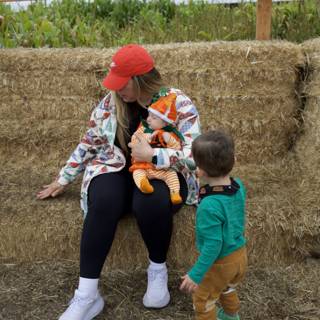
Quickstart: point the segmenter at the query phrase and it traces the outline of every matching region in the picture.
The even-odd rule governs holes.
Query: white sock
[[[166,268],[166,262],[162,263],[156,263],[150,260],[150,266],[149,264],[150,269],[157,270],[161,270]]]
[[[95,297],[96,294],[98,290],[98,283],[99,279],[94,279],[79,277],[79,285],[78,290],[81,292],[86,294],[91,297]]]

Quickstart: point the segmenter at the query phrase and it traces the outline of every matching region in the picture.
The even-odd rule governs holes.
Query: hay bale
[[[0,201],[2,205],[0,236],[2,240],[0,246],[0,257],[12,258],[18,261],[26,261],[54,259],[78,259],[79,244],[82,221],[79,205],[79,181],[73,184],[62,197],[45,201],[36,200],[35,195],[40,186],[51,180],[56,173],[56,168],[48,166],[44,163],[36,167],[31,167],[32,160],[28,160],[18,169],[14,164],[10,164],[4,169],[3,182],[0,186]],[[298,171],[293,162],[285,161],[264,166],[255,165],[237,166],[234,171],[234,175],[242,177],[248,190],[248,204],[247,208],[248,222],[247,232],[250,264],[263,266],[290,262],[303,257],[313,242],[317,227],[315,215],[306,215],[305,211],[296,211],[295,193],[287,191],[294,189]],[[127,269],[145,265],[147,258],[147,253],[138,230],[135,219],[129,214],[120,222],[110,254],[107,260],[107,269]],[[171,266],[175,268],[184,268],[192,263],[197,255],[194,244],[194,221],[195,207],[185,207],[175,215],[173,235],[168,260]],[[17,191],[19,199],[17,203]]]
[[[203,42],[193,43],[195,42],[176,43],[156,45],[150,45],[146,46],[154,57],[156,62],[161,61],[158,65],[165,70],[169,70],[178,66],[186,66],[186,69],[193,70],[209,65],[214,66],[220,69],[231,68],[239,69],[256,65],[270,66],[268,68],[283,66],[284,69],[293,67],[298,62],[299,66],[304,64],[304,58],[301,50],[295,44],[285,41],[267,41],[263,42],[257,41],[217,41],[215,42]]]
[[[308,59],[308,65],[303,93],[302,94],[305,98],[305,103],[303,113],[302,111],[303,125],[294,150],[297,158],[297,164],[300,168],[301,174],[297,188],[296,199],[296,211],[299,212],[303,222],[306,218],[313,218],[312,227],[315,230],[307,241],[311,245],[307,246],[310,253],[320,242],[320,213],[319,200],[320,194],[319,187],[320,179],[319,175],[320,165],[320,95],[319,87],[320,81],[320,38],[305,42],[301,45],[305,52]]]
[[[0,66],[0,71],[9,72],[25,72],[23,71],[33,72],[38,71],[38,74],[49,70],[53,71],[68,72],[72,71],[77,72],[85,72],[94,70],[95,72],[104,71],[111,60],[111,58],[115,51],[115,48],[102,50],[98,49],[94,49],[78,48],[74,49],[66,48],[61,49],[47,48],[43,48],[35,50],[30,48],[18,48],[16,49],[6,49],[0,51],[0,60],[4,62]],[[51,76],[55,74],[52,72]]]
[[[220,127],[227,128],[233,135],[235,139],[237,150],[237,159],[241,164],[256,163],[268,163],[276,158],[280,158],[286,155],[298,128],[298,123],[296,119],[297,111],[299,107],[296,99],[292,97],[265,96],[264,98],[260,98],[253,96],[248,96],[240,100],[234,97],[218,97],[206,99],[206,106],[212,106],[212,108],[200,108],[200,117],[203,131],[210,129]]]
[[[300,45],[302,48],[307,57],[307,60],[309,67],[310,68],[314,70],[315,69],[319,69],[320,63],[320,53],[319,55],[320,47],[320,38],[316,38],[314,39],[313,39],[306,41]]]
[[[33,118],[43,121],[44,120],[81,120],[88,121],[89,115],[98,102],[98,99],[93,96],[75,95],[73,94],[59,97],[56,95],[41,95],[41,98],[33,95],[24,95],[21,93],[16,94],[4,94],[1,98],[0,107],[2,118],[8,120],[21,120]]]
[[[231,97],[221,97],[211,98],[207,96],[201,99],[208,106],[213,106],[199,109],[203,131],[217,127],[225,127],[234,135],[237,146],[238,161],[243,164],[260,162],[265,163],[286,155],[298,126],[295,116],[298,108],[296,100],[289,97],[285,99],[270,96],[260,100],[253,97],[247,97],[240,101]],[[8,153],[8,148],[13,148],[13,152],[23,146],[24,156],[31,156],[35,152],[40,157],[47,156],[48,152],[61,153],[61,159],[68,157],[66,149],[73,150],[87,128],[88,108],[81,109],[78,105],[66,110],[66,117],[60,107],[65,99],[61,98],[59,102],[52,103],[45,99],[41,108],[36,99],[31,107],[31,103],[23,105],[18,119],[10,118],[0,123],[0,134],[2,138],[0,149],[5,147]],[[10,105],[6,105],[7,114],[10,113]],[[55,117],[59,119],[48,119],[50,113],[51,117]],[[18,108],[22,100],[19,100]],[[254,112],[254,108],[259,110]]]
[[[319,227],[319,216],[301,209],[297,195],[301,174],[301,172],[294,156],[291,154],[280,160],[267,165],[256,165],[240,166],[235,168],[235,175],[242,177],[248,190],[247,215],[247,232],[250,261],[252,265],[284,264],[303,259],[308,253],[318,235]]]
[[[25,151],[31,153],[41,149],[44,154],[50,145],[55,147],[58,150],[62,150],[67,147],[70,150],[77,145],[86,129],[88,121],[74,120],[50,120],[42,121],[41,119],[33,118],[28,118],[20,120],[4,120],[0,122],[0,134],[2,137],[1,146],[6,146],[10,148],[14,148],[22,145],[25,149]]]
[[[57,96],[69,96],[70,94],[75,95],[97,97],[99,96],[100,79],[98,80],[98,75],[95,74],[93,70],[90,72],[77,72],[69,71],[66,73],[59,70],[52,70],[39,72],[38,70],[34,71],[27,70],[23,72],[19,72],[19,76],[14,72],[0,72],[0,79],[2,79],[2,91],[5,95],[14,94],[25,96],[37,97],[40,101],[43,95],[53,93]]]
[[[181,88],[195,101],[201,115],[204,129],[210,128],[217,125],[227,127],[238,137],[239,159],[242,163],[259,163],[269,161],[273,158],[285,155],[297,130],[295,118],[299,102],[295,91],[298,79],[297,71],[304,63],[304,57],[299,46],[286,42],[252,42],[240,41],[236,42],[190,43],[146,46],[154,57],[157,65],[168,83]],[[27,121],[40,118],[44,121],[77,119],[82,120],[88,119],[92,106],[104,92],[100,84],[107,66],[116,48],[106,50],[90,49],[17,49],[1,50],[0,59],[5,62],[0,66],[1,83],[0,95],[4,97],[0,105],[0,112],[10,119],[23,119]],[[28,129],[28,136],[36,138],[43,130],[35,125]],[[61,138],[67,140],[69,132],[61,132]],[[45,143],[53,138],[43,137]],[[10,131],[17,129],[14,124]]]
[[[235,137],[239,162],[234,172],[243,178],[248,187],[248,232],[250,260],[254,265],[282,262],[302,256],[316,235],[313,216],[304,217],[301,205],[296,212],[295,192],[287,193],[288,187],[295,191],[299,170],[287,155],[297,128],[296,116],[300,107],[296,89],[299,84],[298,70],[305,64],[301,46],[284,42],[217,42],[212,43],[152,45],[148,46],[167,82],[183,89],[195,102],[198,107],[204,129],[221,126],[229,128]],[[0,71],[2,78],[0,111],[5,117],[0,123],[0,160],[7,164],[0,187],[0,201],[2,205],[0,237],[0,256],[24,260],[56,258],[63,259],[78,259],[78,254],[81,219],[79,204],[79,182],[71,187],[64,197],[47,201],[35,201],[35,194],[42,185],[52,180],[83,134],[92,106],[103,92],[99,83],[103,77],[106,66],[116,48],[106,50],[86,49],[20,49],[0,50]],[[134,220],[128,216],[120,224],[107,265],[112,269],[145,264],[146,252]],[[177,268],[191,264],[195,257],[193,225],[194,221],[194,208],[185,208],[175,216],[175,227],[168,260]]]
[[[298,141],[295,149],[299,163],[303,171],[305,176],[305,180],[312,178],[318,180],[318,174],[320,167],[320,161],[319,157],[320,151],[320,132],[319,128],[320,122],[320,96],[316,97],[310,96],[307,99],[304,111],[303,112],[303,117],[304,121],[301,135]]]
[[[196,43],[190,42],[153,45],[144,45],[145,48],[150,51],[158,65],[164,69],[169,70],[174,66],[184,65],[189,69],[195,69],[208,63],[222,69],[227,65],[236,67],[256,65],[267,65],[271,67],[283,65],[290,68],[297,63],[304,63],[304,58],[301,51],[297,45],[286,41],[269,41],[264,42],[254,41],[239,41],[229,42],[217,41],[215,42],[200,42]],[[4,62],[0,66],[0,71],[39,71],[50,70],[71,71],[104,71],[108,66],[114,53],[119,48],[100,49],[78,48],[74,49],[70,48],[57,49],[49,48],[34,49],[26,48],[19,48],[15,49],[6,49],[0,51],[0,60]]]
[[[169,83],[182,88],[193,95],[202,95],[206,94],[213,97],[218,96],[231,96],[235,97],[239,96],[243,97],[250,96],[261,96],[273,94],[282,96],[285,95],[292,95],[293,93],[296,80],[296,71],[294,67],[285,69],[281,66],[270,68],[270,66],[260,65],[241,66],[238,68],[231,66],[220,69],[215,66],[211,64],[203,65],[191,70],[184,68],[185,66],[180,64],[179,67],[173,67],[168,70],[164,70],[161,72],[165,80]]]
[[[320,131],[319,127],[320,123],[320,93],[319,89],[320,69],[320,38],[303,43],[302,46],[308,57],[308,70],[304,88],[305,104],[302,116],[303,120],[303,126],[301,130],[301,135],[298,141],[295,149],[299,163],[305,175],[306,180],[312,180],[316,179],[318,182],[318,171],[320,168],[320,160],[319,156],[320,144]]]
[[[0,187],[0,200],[2,205],[0,227],[0,236],[2,240],[0,244],[0,257],[20,261],[46,260],[51,259],[66,259],[77,260],[79,254],[80,234],[83,220],[80,213],[79,198],[80,181],[72,185],[64,195],[58,198],[45,201],[36,200],[35,195],[41,185],[50,180],[55,171],[51,168],[39,175],[39,171],[34,168],[30,170],[28,166],[18,169],[11,165],[5,171],[6,177]],[[119,224],[110,255],[107,261],[108,267],[112,269],[128,269],[128,262],[132,270],[138,266],[145,265],[147,260],[147,253],[134,218],[129,213]],[[186,208],[175,215],[175,226],[169,258],[170,263],[180,268],[186,265],[190,265],[194,255],[185,256],[185,251],[194,247],[192,233],[193,235],[194,208]],[[16,201],[19,196],[19,202]]]

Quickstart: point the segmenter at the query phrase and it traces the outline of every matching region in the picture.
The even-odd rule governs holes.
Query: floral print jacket
[[[59,174],[58,181],[61,185],[66,185],[72,182],[80,173],[84,171],[84,173],[81,190],[81,207],[85,216],[87,212],[87,191],[91,180],[98,175],[110,172],[120,171],[125,167],[126,161],[124,154],[121,149],[114,144],[117,125],[116,116],[116,107],[110,93],[105,98],[104,97],[93,111],[89,123],[89,128],[72,154],[66,164],[61,170]],[[200,133],[199,115],[196,108],[190,99],[179,90],[171,88],[163,94],[175,93],[177,95],[176,102],[176,106],[178,115],[177,128],[184,137],[184,141],[182,145],[182,150],[177,150],[166,148],[155,148],[154,153],[157,157],[157,163],[156,168],[160,169],[171,168],[182,174],[187,182],[188,188],[188,197],[186,203],[190,205],[197,203],[198,185],[198,181],[195,175],[195,165],[191,153],[191,148],[192,142]]]

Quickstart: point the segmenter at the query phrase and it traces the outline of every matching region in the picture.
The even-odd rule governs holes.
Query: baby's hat
[[[148,111],[152,113],[168,123],[171,124],[175,123],[177,119],[177,112],[175,103],[176,99],[176,94],[172,93],[168,95],[160,97],[158,100],[149,106]]]

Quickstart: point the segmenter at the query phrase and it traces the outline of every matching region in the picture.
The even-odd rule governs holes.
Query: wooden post
[[[271,28],[272,6],[272,0],[257,0],[256,9],[256,40],[270,40],[271,38]]]

